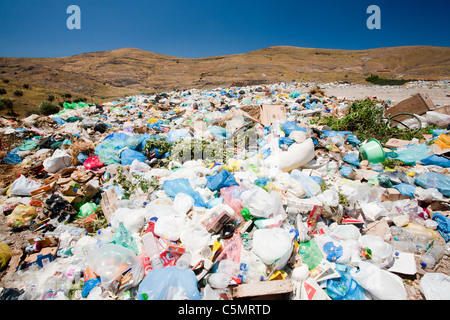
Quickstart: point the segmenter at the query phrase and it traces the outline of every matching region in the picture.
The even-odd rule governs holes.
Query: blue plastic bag
[[[228,187],[233,185],[237,186],[238,184],[235,180],[234,176],[229,172],[224,169],[214,175],[211,175],[206,177],[207,181],[206,186],[208,188],[212,191],[217,191],[221,189],[221,188]]]
[[[343,158],[343,161],[357,167],[360,167],[360,162],[359,158],[354,155],[350,154],[346,154]]]
[[[212,126],[207,128],[208,132],[209,131],[215,136],[216,140],[226,140],[232,137],[231,136],[231,135],[226,129],[219,126]]]
[[[435,154],[432,155],[426,158],[419,160],[425,165],[435,165],[440,166],[446,168],[450,167],[450,160],[442,156],[439,156]]]
[[[136,150],[140,147],[141,143],[142,143],[143,137],[142,135],[132,135],[134,136],[129,136],[126,141],[127,146],[131,149]]]
[[[422,174],[415,178],[415,183],[420,186],[426,189],[431,188],[435,188],[445,196],[450,198],[450,177],[438,173],[432,172],[428,172],[423,174]]]
[[[194,199],[194,205],[196,206],[205,207],[205,203],[203,199],[198,191],[194,191],[188,179],[182,178],[177,179],[169,180],[164,181],[162,187],[165,193],[169,196],[174,198],[178,193],[184,193],[190,196]]]
[[[288,121],[285,121],[281,126],[281,128],[285,133],[288,137],[293,131],[301,131],[306,132],[306,128],[299,127],[296,123]]]
[[[171,266],[150,271],[141,282],[138,289],[137,296],[139,300],[200,300],[200,293],[199,293],[197,280],[194,272],[190,269],[181,268],[176,266]]]
[[[446,242],[450,242],[450,218],[445,216],[442,214],[438,212],[434,212],[432,218],[432,220],[436,221],[438,224],[437,229],[438,231],[445,240]]]
[[[343,165],[340,168],[340,174],[344,177],[348,179],[350,179],[349,176],[354,168],[353,166]]]
[[[291,145],[296,141],[290,138],[284,137],[280,137],[279,140],[279,147],[281,148],[282,145],[287,145],[289,147]]]
[[[328,279],[326,285],[326,292],[332,300],[365,300],[365,289],[358,284],[351,276],[350,271],[350,267],[340,264],[336,264],[336,271],[342,276],[339,278]]]
[[[12,152],[8,152],[3,159],[2,162],[6,164],[18,164],[22,162],[22,158],[18,155],[17,154]]]
[[[141,162],[144,162],[148,159],[142,153],[131,149],[126,149],[122,151],[120,155],[122,165],[131,165],[134,160],[136,159]]]
[[[407,183],[400,183],[402,184],[395,185],[392,187],[398,190],[402,195],[411,196],[409,197],[414,197],[414,192],[415,194],[416,187]]]
[[[181,139],[188,137],[190,137],[190,135],[188,131],[184,129],[171,129],[167,134],[167,140],[170,142],[174,143]]]

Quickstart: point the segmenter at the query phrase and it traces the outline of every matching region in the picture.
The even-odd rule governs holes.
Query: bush
[[[0,95],[3,95],[7,93],[5,89],[4,88],[0,88]]]
[[[39,109],[40,114],[48,116],[49,115],[54,114],[59,112],[59,106],[50,102],[46,101],[45,101],[40,104]]]
[[[11,109],[13,105],[13,103],[10,99],[6,98],[2,98],[1,100],[0,98],[0,110],[9,109],[7,108]]]
[[[30,89],[30,88],[29,84],[25,83],[24,85],[23,83],[23,88],[26,89]]]
[[[23,96],[23,91],[19,89],[18,89],[13,92],[14,96],[19,97]]]
[[[25,116],[27,117],[33,115],[33,114],[40,115],[40,113],[38,109],[27,109],[25,112]]]
[[[7,79],[2,79],[2,82],[6,84],[7,83],[9,83],[9,80]]]
[[[47,96],[47,100],[51,102],[54,101],[55,98],[53,94],[48,94]]]

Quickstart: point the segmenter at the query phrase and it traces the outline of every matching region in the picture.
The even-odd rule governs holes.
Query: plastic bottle
[[[391,226],[390,229],[391,233],[393,236],[394,241],[406,241],[423,244],[423,245],[428,246],[433,240],[433,238],[427,233],[420,230],[413,229],[409,229],[401,227],[395,226]]]
[[[182,268],[186,268],[186,269],[190,267],[190,265],[192,257],[190,253],[188,252],[184,252],[181,257],[177,260],[176,265],[178,267]]]
[[[433,246],[429,248],[427,252],[421,257],[421,266],[424,268],[433,268],[439,261],[444,255],[444,246],[438,244],[434,244]]]
[[[419,254],[423,254],[427,251],[428,247],[422,243],[410,241],[401,240],[399,241],[394,241],[391,243],[393,247],[397,250],[404,252]]]
[[[161,259],[159,254],[160,254],[158,247],[157,242],[153,233],[151,232],[147,232],[142,236],[142,240],[144,245],[145,250],[151,262],[153,270],[162,268],[164,267],[162,259]]]

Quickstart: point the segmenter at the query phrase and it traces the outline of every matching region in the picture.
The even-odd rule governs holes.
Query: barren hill
[[[8,90],[8,96],[12,96],[13,90],[28,82],[35,91],[24,89],[24,94],[17,103],[25,103],[30,107],[44,100],[48,93],[59,94],[66,92],[95,101],[114,98],[129,94],[156,92],[178,89],[223,87],[280,82],[321,82],[344,81],[363,83],[365,78],[371,74],[377,74],[384,78],[426,79],[433,80],[450,79],[450,48],[421,46],[382,48],[363,50],[344,50],[303,48],[284,46],[276,46],[241,54],[237,54],[199,58],[184,58],[165,55],[132,48],[124,48],[110,51],[86,53],[67,57],[53,58],[22,58],[0,57],[0,78],[11,80],[6,84],[0,82],[0,86]]]

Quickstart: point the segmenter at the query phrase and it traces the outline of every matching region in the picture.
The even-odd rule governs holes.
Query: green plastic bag
[[[92,202],[87,202],[80,207],[80,210],[78,216],[85,217],[86,217],[93,213],[97,210],[98,206],[98,205]]]
[[[123,223],[124,222],[120,222],[118,227],[114,233],[111,243],[117,244],[129,249],[131,249],[137,256],[139,253],[138,247],[135,240],[131,234],[126,228]]]
[[[12,256],[12,252],[10,248],[7,244],[3,243],[0,243],[0,269],[3,269],[8,263]]]
[[[320,249],[315,240],[316,239],[312,239],[309,241],[300,243],[299,249],[299,253],[302,259],[302,262],[307,264],[309,269],[310,270],[311,270],[318,266],[322,259],[323,259],[323,255]]]

